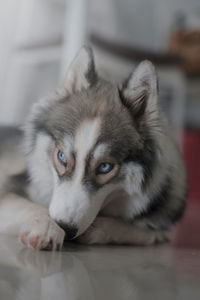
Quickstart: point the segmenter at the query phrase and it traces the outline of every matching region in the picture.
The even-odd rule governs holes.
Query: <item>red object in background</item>
[[[196,131],[192,130],[188,130],[185,132],[184,139],[184,158],[187,170],[189,187],[189,201],[195,202],[200,204],[200,131],[196,130]]]
[[[186,166],[188,178],[189,188],[189,192],[187,201],[187,205],[184,217],[179,226],[174,244],[178,247],[191,248],[200,248],[200,232],[199,234],[200,226],[200,217],[199,219],[200,213],[200,131],[187,130],[184,135],[184,158]]]

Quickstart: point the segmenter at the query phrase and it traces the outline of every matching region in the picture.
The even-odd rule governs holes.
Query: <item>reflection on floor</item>
[[[200,213],[200,206],[193,209],[189,208],[184,221],[179,228],[177,237],[174,243],[149,248],[131,247],[124,246],[94,247],[80,246],[71,244],[67,245],[63,251],[54,253],[48,252],[39,252],[24,248],[18,243],[16,239],[0,236],[0,300],[40,300],[73,300],[77,299],[86,300],[96,299],[101,300],[132,300],[137,299],[160,300],[187,299],[195,300],[200,299],[200,237],[199,230],[200,221],[198,217]]]

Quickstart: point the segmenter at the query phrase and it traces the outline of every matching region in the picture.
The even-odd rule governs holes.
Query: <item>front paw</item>
[[[107,231],[108,231],[106,227],[108,226],[107,221],[108,220],[107,218],[99,217],[95,219],[95,220],[89,228],[81,235],[77,238],[76,237],[76,241],[82,244],[105,244],[109,242],[109,237],[107,233]]]
[[[97,217],[93,224],[80,236],[76,240],[81,243],[86,244],[119,244],[136,245],[145,246],[166,242],[166,236],[164,232],[159,231],[155,231],[148,228],[139,227],[132,223],[125,222],[121,220],[112,218],[104,217]]]
[[[25,245],[31,248],[39,250],[60,250],[62,247],[64,239],[65,234],[64,230],[57,225],[56,222],[47,215],[43,215],[39,217],[32,217],[28,223],[24,224],[20,234],[20,241]]]

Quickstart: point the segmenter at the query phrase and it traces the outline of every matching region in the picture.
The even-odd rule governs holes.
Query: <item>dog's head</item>
[[[34,106],[32,113],[27,124],[26,139],[30,176],[39,188],[38,196],[48,203],[51,217],[64,227],[71,228],[71,237],[80,235],[86,230],[109,199],[109,195],[115,190],[124,189],[127,194],[139,193],[144,186],[151,168],[154,154],[151,147],[151,135],[157,121],[157,82],[154,68],[150,62],[142,62],[121,87],[117,87],[99,78],[95,70],[93,55],[91,49],[83,47],[68,70],[64,83],[58,90],[55,96],[50,99],[43,100]],[[148,139],[148,147],[145,146]]]

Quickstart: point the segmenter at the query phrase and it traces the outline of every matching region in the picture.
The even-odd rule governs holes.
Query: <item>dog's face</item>
[[[49,210],[51,217],[64,227],[74,229],[72,236],[77,236],[83,233],[93,221],[99,212],[109,200],[109,196],[114,190],[123,189],[128,194],[141,191],[145,176],[145,158],[141,157],[144,150],[144,137],[148,135],[145,131],[150,123],[153,124],[156,104],[156,77],[152,66],[148,63],[143,63],[120,89],[98,78],[94,66],[93,56],[90,49],[83,48],[69,69],[63,86],[58,90],[56,98],[36,106],[30,120],[27,132],[29,152],[30,173],[33,180],[40,182],[41,189],[51,189],[51,198],[49,202]]]

